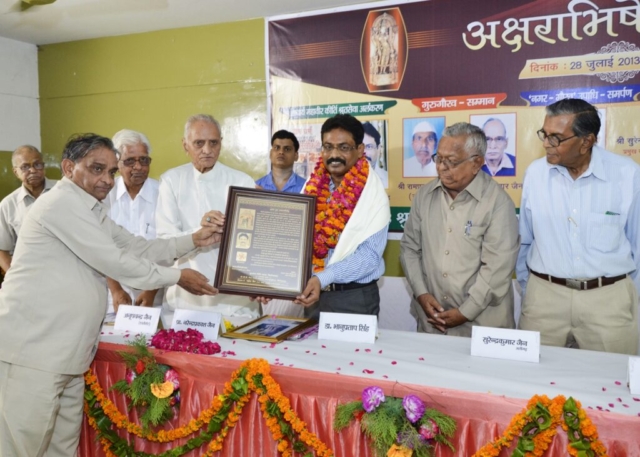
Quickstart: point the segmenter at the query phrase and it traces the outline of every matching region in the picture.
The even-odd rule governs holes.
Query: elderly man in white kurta
[[[105,204],[109,207],[109,216],[114,222],[133,234],[151,240],[156,239],[155,218],[159,185],[158,181],[149,177],[151,161],[151,146],[147,137],[142,133],[126,129],[117,132],[113,137],[114,146],[119,152],[118,169],[120,176],[116,178],[114,187],[105,200]],[[161,306],[164,289],[142,290],[129,287],[108,277],[107,282],[109,290],[108,304],[115,312],[120,304],[147,306]]]
[[[254,180],[248,175],[218,162],[222,141],[220,125],[211,115],[199,114],[190,117],[186,122],[183,143],[183,147],[192,162],[169,170],[161,176],[156,214],[156,228],[158,237],[169,237],[196,232],[203,222],[203,214],[213,211],[225,212],[229,186],[237,186],[255,188]],[[177,308],[214,311],[229,316],[258,317],[260,304],[250,301],[248,297],[222,294],[206,297],[193,295],[180,288],[170,287],[166,292],[163,303],[163,315],[167,316]],[[205,249],[201,249],[189,257],[179,260],[175,266],[181,268],[193,268],[212,280],[215,276],[220,248],[216,245]]]

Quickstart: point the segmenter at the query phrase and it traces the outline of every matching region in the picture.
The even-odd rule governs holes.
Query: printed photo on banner
[[[482,128],[487,138],[487,148],[485,156],[485,163],[481,169],[491,176],[516,176],[517,171],[516,164],[516,147],[517,143],[516,132],[516,113],[498,113],[500,114],[480,115],[470,115],[470,123]]]
[[[387,131],[387,120],[371,120],[363,123],[365,133],[363,141],[365,148],[365,154],[373,169],[382,181],[385,189],[388,188]]]
[[[312,172],[321,154],[321,136],[320,134],[322,123],[314,123],[312,124],[286,125],[282,127],[295,135],[298,140],[300,145],[298,153],[298,159],[294,164],[293,172],[307,179]]]
[[[438,141],[445,127],[446,117],[432,117],[428,118],[411,118],[403,119],[403,177],[407,178],[416,177],[437,177],[436,165],[434,160],[437,148]]]

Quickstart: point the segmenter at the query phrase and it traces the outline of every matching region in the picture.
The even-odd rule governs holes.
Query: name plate
[[[320,312],[318,339],[322,339],[340,341],[368,343],[375,343],[377,331],[377,317],[374,315],[368,315]]]
[[[628,382],[629,380],[630,393],[640,395],[640,357],[629,357]]]
[[[532,362],[539,363],[540,345],[540,332],[520,330],[473,326],[472,330],[471,355],[475,356]]]
[[[114,330],[125,332],[146,333],[151,334],[155,333],[157,329],[161,311],[161,308],[142,307],[127,305],[119,305],[115,320]]]
[[[214,341],[218,338],[222,314],[212,312],[188,310],[184,309],[176,309],[174,315],[173,322],[171,328],[177,331],[182,330],[186,330],[190,328],[200,331],[206,340]]]

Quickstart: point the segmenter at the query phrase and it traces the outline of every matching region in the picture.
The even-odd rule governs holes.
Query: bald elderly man
[[[24,145],[17,148],[12,155],[12,163],[14,175],[23,183],[20,187],[0,201],[0,269],[6,272],[10,266],[19,230],[24,219],[31,206],[39,196],[52,188],[55,184],[56,180],[48,180],[45,176],[45,166],[42,155],[36,147],[29,145]]]
[[[404,160],[404,168],[403,177],[436,177],[437,173],[435,161],[433,159],[436,149],[438,140],[435,127],[429,121],[423,121],[414,126],[412,137],[412,147],[414,156]]]

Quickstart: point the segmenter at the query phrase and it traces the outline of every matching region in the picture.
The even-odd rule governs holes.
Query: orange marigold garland
[[[322,160],[318,162],[305,188],[304,193],[317,196],[314,232],[313,261],[314,272],[323,271],[325,264],[325,259],[330,249],[335,249],[339,237],[350,218],[367,181],[369,170],[369,162],[363,155],[345,175],[339,186],[331,193],[329,189],[331,177]]]
[[[484,446],[475,453],[472,457],[497,457],[503,448],[509,447],[514,439],[519,438],[511,457],[541,457],[549,446],[557,432],[557,427],[561,426],[567,432],[569,440],[568,451],[570,455],[577,457],[603,457],[607,455],[606,448],[598,439],[597,430],[580,406],[572,397],[566,400],[564,396],[557,396],[551,401],[546,395],[532,397],[523,411],[512,418],[511,422],[500,438]]]
[[[107,457],[146,457],[151,455],[133,449],[129,442],[115,433],[115,429],[124,430],[145,440],[164,443],[187,437],[199,431],[198,435],[188,440],[185,445],[176,447],[160,455],[178,457],[209,442],[205,456],[210,457],[216,452],[222,449],[224,440],[230,430],[239,421],[242,410],[254,391],[257,394],[261,409],[272,434],[278,445],[278,451],[285,457],[290,457],[294,452],[305,452],[309,446],[318,457],[333,457],[333,452],[312,433],[307,430],[305,423],[300,420],[290,406],[289,400],[282,394],[279,386],[271,376],[268,362],[262,359],[251,359],[246,361],[234,372],[230,381],[225,384],[224,394],[214,397],[210,406],[187,424],[174,430],[153,432],[129,421],[106,396],[102,390],[95,375],[89,370],[85,375],[85,399],[84,410],[90,426],[94,429]]]

